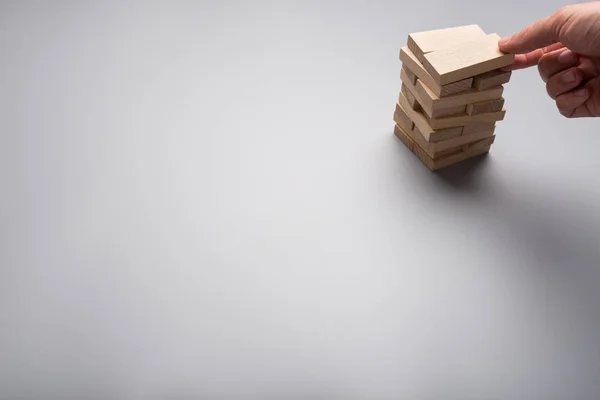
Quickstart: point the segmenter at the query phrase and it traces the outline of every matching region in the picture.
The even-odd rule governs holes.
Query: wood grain
[[[407,44],[409,48],[419,60],[423,61],[424,55],[433,51],[446,48],[473,38],[482,37],[486,36],[485,32],[477,25],[466,25],[419,32],[409,34]]]
[[[474,77],[473,82],[473,87],[478,90],[485,90],[496,86],[505,84],[509,82],[511,77],[512,71],[494,70]]]
[[[414,138],[413,138],[433,159],[440,152],[452,149],[460,148],[471,143],[493,136],[494,136],[495,130],[494,128],[469,135],[463,135],[443,141],[431,143],[423,140],[422,143]],[[417,133],[413,136],[417,138],[422,136],[417,128],[413,126],[412,132]],[[410,131],[406,130],[407,134]]]
[[[416,110],[412,109],[405,96],[401,93],[399,97],[399,103],[395,106],[402,108],[409,118],[419,129],[419,130],[427,142],[436,142],[453,138],[463,134],[463,127],[458,126],[446,129],[433,129],[428,122],[426,117],[421,110]]]
[[[424,67],[439,85],[444,85],[491,71],[510,65],[514,60],[514,54],[507,54],[500,51],[498,47],[498,43],[500,36],[496,34],[491,34],[482,38],[467,40],[458,44],[425,54],[422,61]]]
[[[477,140],[493,135],[493,131],[484,134],[483,132],[478,135],[466,136],[460,136],[447,140],[433,143],[427,142],[422,134],[410,119],[402,107],[397,107],[394,116],[394,120],[399,127],[405,132],[427,153],[429,157],[436,159],[448,154],[449,152],[459,150],[462,146]]]
[[[403,68],[411,72],[427,86],[434,93],[439,97],[444,97],[455,93],[459,93],[471,89],[473,85],[473,78],[469,78],[446,85],[440,86],[426,70],[421,63],[407,46],[404,46],[400,52],[400,59],[403,64]],[[413,82],[414,85],[417,82]]]
[[[401,92],[406,98],[410,105],[412,109],[417,110],[421,108],[419,104],[414,96],[406,86],[406,85],[402,84],[401,91]]]
[[[421,104],[426,111],[428,107],[432,110],[471,104],[472,103],[498,99],[502,97],[504,89],[503,86],[498,86],[485,90],[479,91],[475,89],[471,89],[465,92],[455,94],[441,98],[436,95],[421,81],[417,81],[416,90],[417,95],[415,96],[417,99],[421,98],[422,100]]]
[[[397,125],[395,125],[394,133],[408,148],[429,170],[434,171],[450,166],[474,157],[488,153],[494,141],[495,136],[481,140],[480,142],[476,142],[443,156],[435,160],[428,156],[427,153],[412,140],[410,136]]]
[[[484,122],[480,123],[476,123],[470,124],[463,126],[463,128],[462,135],[466,135],[465,136],[492,129],[494,129],[496,125],[496,122]]]
[[[414,124],[407,114],[405,110],[401,107],[397,106],[394,113],[394,122],[407,132],[412,132],[414,129]]]
[[[457,106],[445,108],[442,108],[433,110],[432,115],[433,118],[440,118],[449,116],[458,115],[466,113],[466,107],[468,107],[463,105],[461,106]]]
[[[483,91],[478,91],[474,89],[470,89],[466,92],[455,94],[441,98],[436,95],[419,79],[416,85],[412,85],[409,78],[402,69],[400,77],[403,84],[421,106],[427,115],[431,118],[436,118],[441,115],[435,111],[437,110],[457,108],[461,106],[465,107],[465,112],[467,104],[501,98],[503,93],[503,87],[499,86],[494,88]],[[441,111],[442,115],[449,115],[447,112]]]
[[[405,73],[406,73],[412,84],[416,84],[418,78],[416,74],[411,71],[410,69],[405,66],[403,66],[403,69]]]
[[[445,108],[436,109],[431,112],[431,118],[439,118],[448,116],[455,115],[463,114],[467,112],[467,106],[463,105],[461,106],[456,106]],[[422,108],[417,100],[413,94],[403,82],[401,91],[404,95],[411,106],[414,110],[418,110]]]
[[[466,111],[468,115],[475,115],[485,113],[496,112],[502,110],[505,102],[504,98],[499,98],[501,99],[492,100],[481,102],[473,103],[468,105]]]
[[[474,115],[462,114],[462,115],[439,118],[427,118],[427,122],[432,129],[441,129],[467,125],[482,122],[494,122],[503,120],[507,110],[503,109],[500,111],[489,113],[485,113]]]

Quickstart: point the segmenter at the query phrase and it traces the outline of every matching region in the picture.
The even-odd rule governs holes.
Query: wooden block
[[[410,82],[410,78],[402,70],[400,76],[403,86],[412,94],[428,116],[435,119],[438,115],[435,110],[446,109],[452,109],[461,106],[465,106],[466,113],[466,105],[473,103],[501,98],[503,93],[503,87],[499,86],[494,88],[483,91],[479,91],[475,89],[470,89],[465,92],[454,94],[441,98],[434,94],[419,78],[415,86]]]
[[[496,112],[502,110],[505,102],[504,98],[499,98],[501,99],[492,100],[481,102],[473,103],[468,105],[466,111],[468,115],[475,115],[485,113]]]
[[[402,128],[412,139],[416,143],[426,152],[429,157],[436,159],[445,155],[451,150],[458,150],[462,147],[471,143],[494,135],[494,128],[466,136],[462,135],[445,140],[436,142],[428,142],[420,131],[407,115],[407,111],[402,108],[402,106],[398,105],[394,116],[394,120],[398,126]]]
[[[417,131],[413,129],[407,129],[406,125],[403,125],[403,118],[400,111],[395,113],[394,119],[396,123],[396,126],[401,128],[406,135],[410,137],[413,142],[421,148],[429,158],[436,159],[436,154],[430,147],[428,142],[426,142],[422,135]],[[447,153],[446,151],[442,156]],[[440,157],[438,154],[438,158]]]
[[[494,129],[496,125],[496,122],[484,122],[482,123],[476,123],[470,124],[463,126],[463,128],[462,135],[466,136],[478,133],[484,131],[492,129]]]
[[[425,68],[439,85],[444,85],[491,71],[510,65],[514,60],[514,54],[507,54],[500,51],[498,47],[498,42],[500,38],[497,34],[492,34],[485,37],[468,41],[449,47],[434,51],[424,55],[423,64]]]
[[[441,129],[467,125],[482,122],[494,122],[503,120],[506,112],[503,108],[501,111],[472,115],[464,114],[439,118],[427,118],[427,122],[432,129]]]
[[[402,67],[404,68],[402,68],[410,80],[412,84],[416,84],[417,80],[417,77],[415,73],[413,73],[410,69],[405,66]]]
[[[444,108],[433,110],[432,117],[435,118],[440,118],[454,115],[458,115],[466,113],[466,106],[462,105],[464,106],[457,106],[446,108]]]
[[[435,142],[448,139],[462,135],[463,131],[463,127],[456,127],[445,129],[434,130],[429,124],[426,117],[421,111],[412,109],[406,97],[401,93],[399,98],[399,102],[396,107],[401,107],[418,128],[421,133],[427,142]]]
[[[410,119],[405,110],[401,107],[397,105],[395,111],[394,116],[394,120],[398,126],[400,126],[404,131],[409,132],[413,131],[414,127],[414,122]]]
[[[495,134],[494,136],[478,141],[470,143],[465,146],[463,146],[464,151],[477,151],[481,149],[488,148],[495,142],[495,136],[496,138]]]
[[[453,149],[457,149],[474,142],[477,141],[494,136],[495,131],[493,127],[492,129],[471,134],[472,135],[464,135],[443,141],[431,143],[425,142],[425,145],[419,142],[416,138],[412,139],[423,148],[433,158],[441,152]],[[411,131],[416,133],[415,137],[422,136],[416,126]]]
[[[415,148],[416,144],[415,143],[405,132],[405,131],[396,124],[394,130],[395,135],[408,147],[410,151],[416,154],[415,152]]]
[[[407,133],[402,130],[398,125],[395,125],[394,133],[419,159],[429,170],[434,171],[438,170],[474,157],[485,154],[489,151],[494,140],[495,136],[482,140],[480,144],[474,144],[466,147],[464,151],[462,149],[458,151],[445,155],[439,159],[435,160],[428,156],[423,149],[418,146],[410,137]]]
[[[422,64],[411,51],[408,47],[403,47],[400,52],[400,59],[404,65],[403,67],[410,71],[427,86],[428,86],[430,90],[438,96],[443,97],[468,90],[473,86],[473,78],[469,78],[446,85],[441,86],[437,84],[433,78],[425,69]],[[412,78],[409,74],[409,78],[412,79]]]
[[[418,80],[415,89],[413,90],[415,96],[423,108],[429,116],[433,117],[433,110],[461,106],[465,106],[472,103],[498,99],[502,97],[504,88],[500,86],[481,91],[475,89],[471,89],[465,92],[455,94],[442,98],[439,97],[428,88],[422,81]],[[412,88],[408,85],[407,85],[409,90]]]
[[[453,46],[457,43],[461,43],[476,38],[486,37],[485,33],[478,25],[467,25],[413,33],[409,34],[407,42],[409,48],[419,60],[423,61],[424,55],[431,52]]]
[[[450,155],[440,159],[433,162],[433,167],[432,171],[436,171],[450,166],[467,160],[473,158],[486,154],[490,151],[491,145],[486,144],[479,148],[471,149]]]
[[[451,153],[460,149],[455,146],[451,149],[446,149],[438,151],[433,150],[431,144],[425,141],[423,137],[418,130],[414,130],[410,131],[404,130],[404,131],[426,155],[430,158],[434,160],[444,157]]]
[[[473,87],[478,90],[485,90],[496,86],[505,84],[509,82],[511,77],[512,71],[494,70],[474,77],[473,83]]]
[[[440,150],[435,148],[436,143],[431,143],[427,142],[421,133],[410,120],[401,106],[398,106],[394,115],[394,120],[399,127],[424,151],[430,158],[435,159],[448,154],[449,150],[456,151],[458,146],[453,146],[453,148],[446,146]],[[437,142],[441,144],[446,142]],[[462,137],[458,137],[459,140]]]
[[[471,89],[473,78],[469,78],[461,80],[445,85],[441,86],[441,90],[439,92],[432,90],[430,86],[429,89],[439,97],[444,97],[460,93],[467,91]]]
[[[417,110],[421,108],[419,103],[418,103],[416,99],[410,91],[406,86],[406,85],[402,84],[401,91],[401,92],[406,98],[410,105],[412,109]]]
[[[464,150],[460,147],[456,148],[454,148],[443,151],[440,151],[436,153],[437,157],[434,161],[438,159],[446,157],[457,153],[462,151]],[[465,146],[464,146],[466,150],[469,147]]]
[[[428,114],[433,118],[439,118],[454,115],[462,114],[466,113],[467,109],[467,105],[460,105],[456,106],[452,106],[444,108],[437,108],[433,110],[430,110]],[[403,81],[401,91],[407,99],[411,105],[413,109],[417,110],[422,108],[419,102],[416,98],[413,93],[418,93],[417,89],[413,85],[411,90],[409,87],[409,83],[404,83]],[[401,78],[406,80],[407,76],[401,74]]]

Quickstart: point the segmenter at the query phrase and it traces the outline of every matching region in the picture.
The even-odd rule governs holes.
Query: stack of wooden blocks
[[[402,82],[401,91],[394,115],[395,133],[410,150],[431,170],[436,170],[488,152],[495,139],[496,122],[504,119],[505,113],[502,85],[509,82],[512,73],[500,69],[514,62],[514,55],[501,52],[498,48],[499,35],[495,34],[486,34],[477,24],[409,34],[407,45],[400,50],[402,65],[400,77]]]

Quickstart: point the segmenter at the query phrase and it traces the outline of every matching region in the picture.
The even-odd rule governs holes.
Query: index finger
[[[499,46],[500,50],[507,53],[522,54],[535,51],[538,49],[550,46],[561,41],[559,37],[560,27],[564,25],[567,17],[564,13],[557,12],[552,15],[535,22],[527,26],[519,32],[504,38],[499,41]]]
[[[555,43],[549,46],[535,50],[525,54],[516,54],[513,64],[510,65],[502,69],[509,71],[512,70],[516,70],[528,68],[537,65],[542,56],[546,54],[562,48],[565,46],[561,43]]]

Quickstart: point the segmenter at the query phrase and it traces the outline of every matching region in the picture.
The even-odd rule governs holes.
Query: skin
[[[506,68],[510,71],[537,66],[540,76],[545,83],[548,94],[555,102],[560,113],[567,118],[600,117],[600,1],[588,3],[571,5],[562,8],[553,14],[528,26],[518,33],[500,40],[499,47],[504,52],[516,54],[514,64]]]

